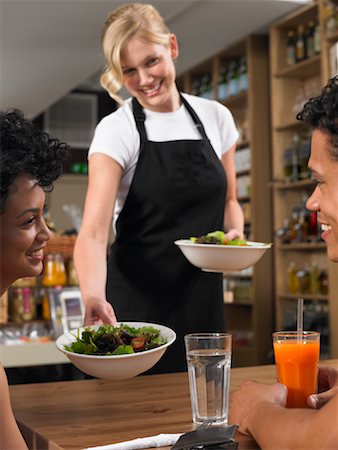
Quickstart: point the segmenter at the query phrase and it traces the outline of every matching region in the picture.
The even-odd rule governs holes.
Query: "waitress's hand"
[[[309,406],[312,408],[317,409],[321,408],[325,403],[338,393],[338,369],[334,367],[320,367],[318,375],[318,394],[313,394],[309,396],[307,401]]]
[[[108,301],[97,298],[89,298],[85,303],[85,310],[84,325],[86,326],[90,325],[103,324],[115,324],[117,321],[114,310],[112,306]]]
[[[244,239],[244,237],[243,232],[240,231],[236,229],[230,229],[226,234],[226,238],[227,236],[228,240],[240,239]]]

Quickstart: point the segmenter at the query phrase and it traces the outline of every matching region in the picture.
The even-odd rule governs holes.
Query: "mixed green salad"
[[[65,344],[65,350],[80,354],[104,356],[128,354],[145,351],[162,345],[166,343],[166,339],[160,336],[160,330],[151,326],[147,326],[136,328],[124,324],[118,326],[108,325],[102,325],[96,330],[89,327],[85,327],[80,336],[80,330],[78,330],[78,334],[75,341],[67,346]]]
[[[200,244],[208,244],[227,245],[244,246],[248,245],[246,240],[242,239],[238,239],[230,240],[228,239],[227,234],[222,231],[215,231],[199,237],[190,237],[190,240],[195,243]]]

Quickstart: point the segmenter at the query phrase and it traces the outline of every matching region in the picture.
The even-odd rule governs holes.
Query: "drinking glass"
[[[310,331],[297,332],[297,331],[273,332],[273,343],[278,382],[284,384],[288,389],[287,403],[286,406],[290,408],[306,408],[308,396],[317,392],[317,385],[318,369],[320,350],[320,332]]]
[[[228,423],[229,398],[231,357],[232,335],[225,333],[194,333],[185,336],[186,355],[188,368],[189,384],[191,401],[193,422],[200,425],[222,425]]]

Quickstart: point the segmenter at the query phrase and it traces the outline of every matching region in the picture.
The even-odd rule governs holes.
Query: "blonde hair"
[[[158,10],[149,4],[135,3],[131,3],[120,6],[107,16],[101,35],[101,40],[106,66],[100,78],[101,85],[105,88],[111,97],[121,104],[124,102],[117,93],[122,87],[123,74],[121,64],[121,52],[129,40],[136,35],[146,42],[168,46],[170,39],[170,32]]]

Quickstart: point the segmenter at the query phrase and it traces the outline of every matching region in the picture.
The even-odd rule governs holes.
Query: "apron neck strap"
[[[132,102],[133,113],[136,125],[142,142],[146,142],[148,140],[147,135],[145,128],[145,114],[143,108],[135,97],[133,97]],[[204,139],[208,140],[204,127],[198,116],[191,106],[183,96],[180,92],[180,99],[182,103],[186,108],[190,114],[199,132]]]
[[[148,140],[145,128],[145,114],[142,107],[138,101],[134,96],[132,100],[133,113],[137,129],[138,129],[139,135],[140,133],[141,142],[145,142]]]
[[[203,138],[208,140],[204,127],[201,121],[198,116],[194,110],[188,102],[183,96],[180,92],[180,99],[190,114],[198,130]]]

